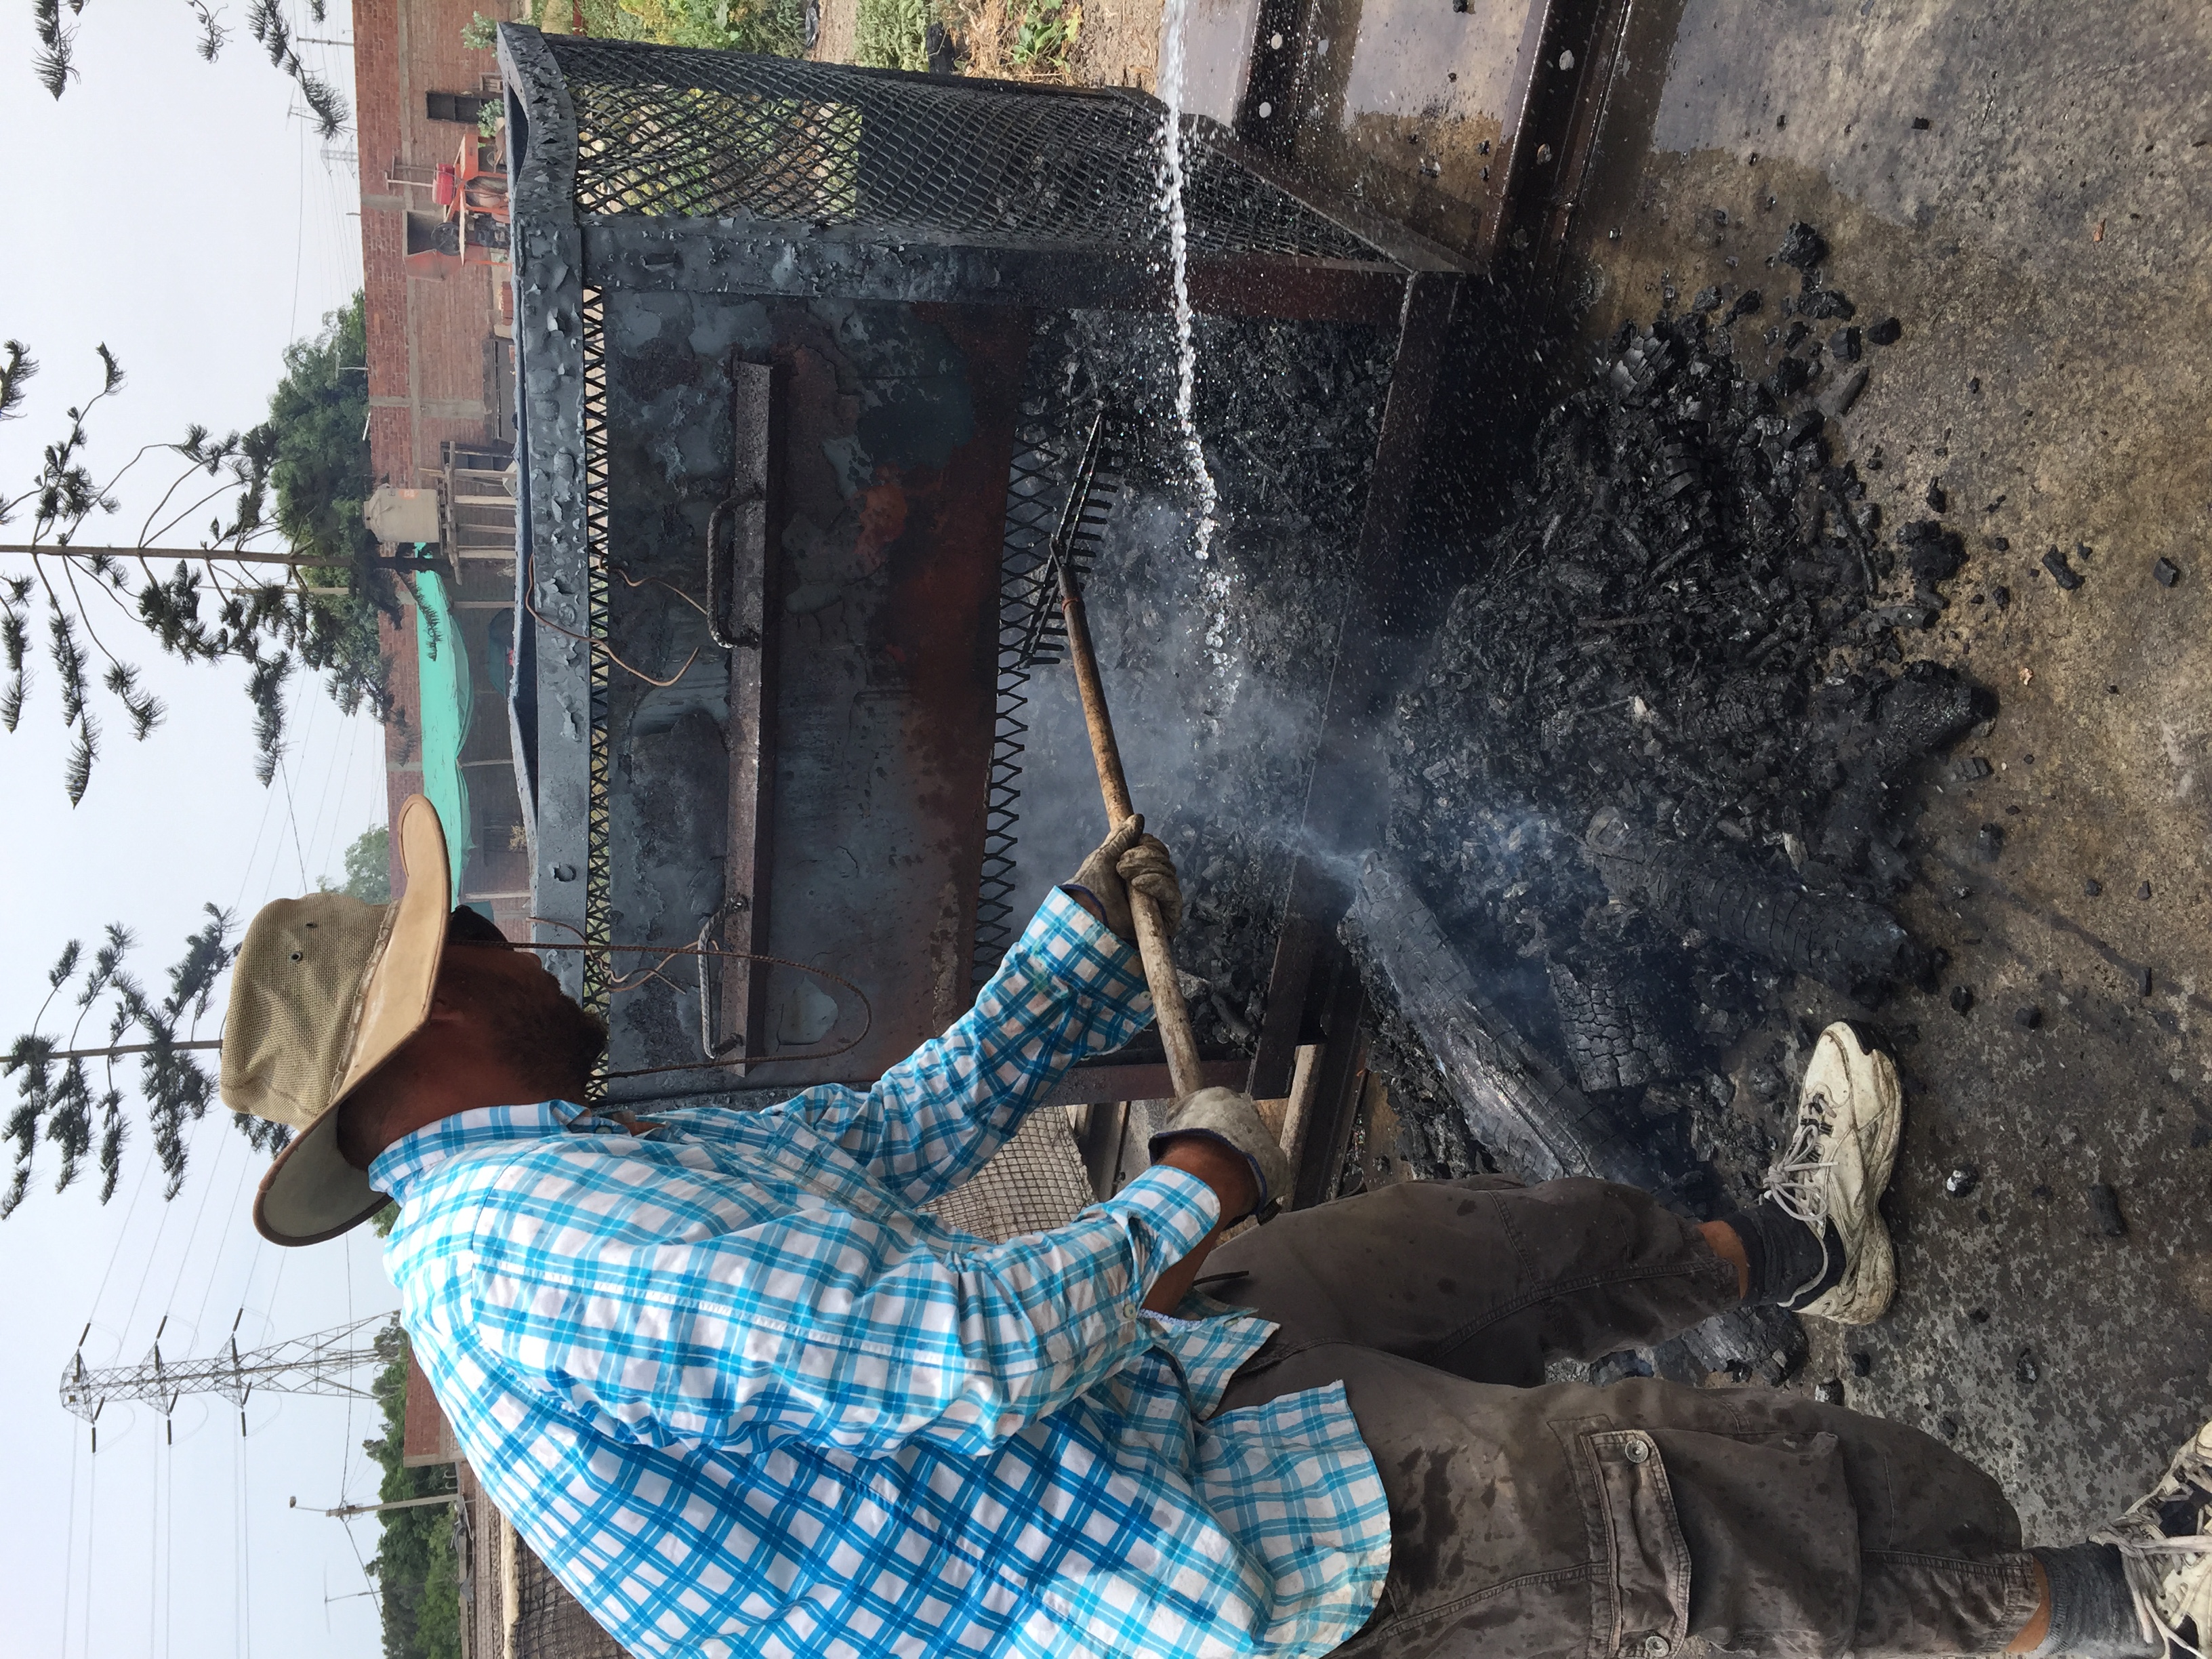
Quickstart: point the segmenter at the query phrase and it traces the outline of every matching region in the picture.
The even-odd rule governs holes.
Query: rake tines
[[[1093,421],[1059,525],[1031,575],[1030,608],[1020,661],[1024,667],[1060,661],[1066,631],[1060,607],[1064,586],[1079,592],[1102,546],[1104,530],[1121,489],[1121,477],[1109,451],[1109,438],[1103,415]]]

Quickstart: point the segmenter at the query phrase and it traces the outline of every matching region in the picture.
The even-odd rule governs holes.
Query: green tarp
[[[468,786],[459,761],[472,714],[473,695],[466,653],[442,578],[425,571],[413,578],[421,601],[416,615],[419,671],[419,739],[424,793],[436,808],[447,837],[453,892],[459,898],[466,859],[474,848]]]

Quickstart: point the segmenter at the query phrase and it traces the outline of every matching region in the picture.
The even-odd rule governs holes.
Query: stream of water
[[[1158,95],[1166,110],[1159,179],[1159,202],[1169,231],[1173,313],[1176,332],[1176,419],[1196,494],[1197,516],[1193,550],[1199,561],[1207,561],[1216,524],[1217,494],[1193,418],[1196,359],[1188,283],[1188,230],[1183,197],[1184,171],[1182,107],[1184,73],[1184,28],[1188,0],[1167,0],[1163,13]]]

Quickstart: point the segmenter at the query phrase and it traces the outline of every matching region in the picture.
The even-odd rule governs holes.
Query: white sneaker
[[[2090,1541],[2118,1547],[2145,1641],[2203,1656],[2212,1630],[2212,1423],[2208,1423],[2175,1454],[2164,1477],[2148,1495],[2106,1527],[2091,1534]]]
[[[1902,1090],[1894,1063],[1852,1022],[1837,1022],[1821,1033],[1807,1068],[1793,1138],[1765,1177],[1764,1196],[1821,1237],[1826,1253],[1830,1225],[1841,1240],[1844,1259],[1840,1279],[1825,1291],[1813,1292],[1835,1266],[1832,1261],[1781,1305],[1844,1324],[1866,1324],[1881,1316],[1895,1292],[1895,1268],[1891,1241],[1876,1206],[1892,1176],[1902,1127]]]

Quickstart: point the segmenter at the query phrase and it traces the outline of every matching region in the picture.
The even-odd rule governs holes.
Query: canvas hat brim
[[[253,1224],[263,1237],[282,1246],[306,1245],[337,1237],[376,1213],[388,1200],[340,1154],[337,1139],[337,1111],[349,1093],[391,1057],[421,1028],[428,1017],[453,903],[447,845],[437,813],[427,798],[416,795],[404,803],[396,829],[405,889],[395,903],[388,932],[362,982],[351,1048],[339,1071],[340,1079],[329,1107],[295,1135],[261,1180],[252,1209]]]

